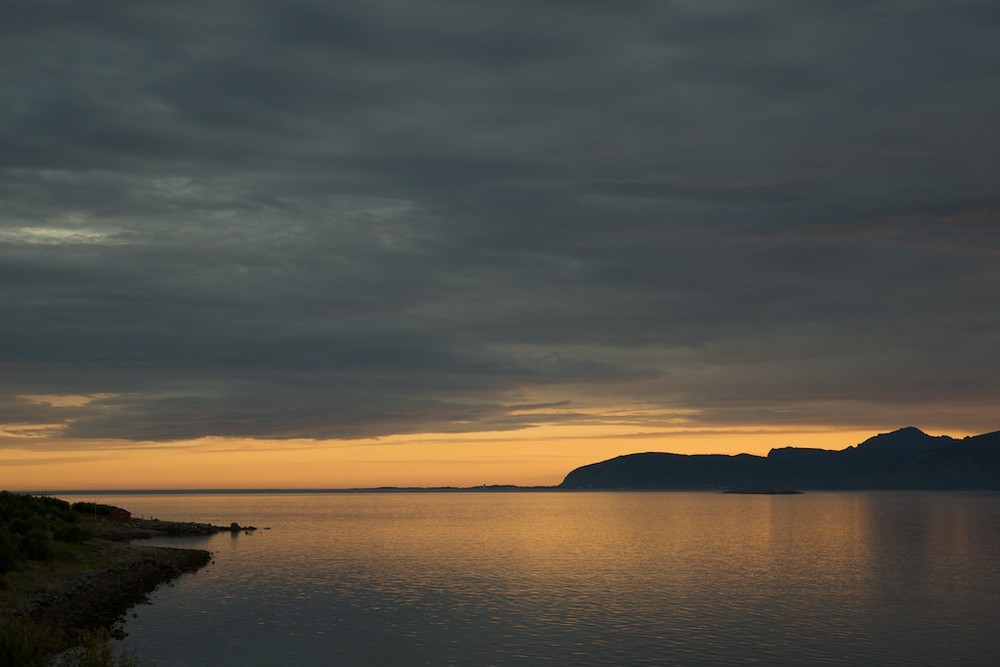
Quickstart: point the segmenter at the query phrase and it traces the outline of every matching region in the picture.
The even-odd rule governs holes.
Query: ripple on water
[[[133,496],[115,502],[147,516],[269,525],[273,530],[201,538],[191,543],[215,552],[215,564],[160,591],[127,625],[127,645],[154,665],[391,664],[595,665],[860,664],[991,664],[1000,652],[1000,575],[993,562],[1000,549],[1000,497],[996,494],[817,493],[800,496],[730,496],[702,493],[520,493],[512,494],[369,494],[206,496]]]

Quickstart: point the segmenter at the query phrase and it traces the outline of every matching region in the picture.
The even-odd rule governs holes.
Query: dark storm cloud
[[[767,2],[233,2],[194,3],[8,2],[0,11],[0,423],[64,424],[67,436],[168,440],[214,435],[315,438],[512,428],[574,418],[573,405],[606,403],[684,411],[696,423],[812,423],[886,427],[928,419],[971,430],[995,428],[1000,290],[1000,75],[995,2]],[[89,402],[55,406],[30,396],[87,395]],[[525,406],[570,401],[558,411]]]

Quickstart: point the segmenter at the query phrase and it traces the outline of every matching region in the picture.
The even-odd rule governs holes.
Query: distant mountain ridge
[[[947,436],[930,436],[914,426],[874,436],[857,445],[841,450],[828,450],[792,447],[772,449],[766,457],[745,454],[733,455],[688,455],[652,452],[626,455],[574,469],[560,484],[561,489],[723,489],[741,487],[776,487],[806,489],[975,489],[1000,490],[1000,431],[958,439]]]

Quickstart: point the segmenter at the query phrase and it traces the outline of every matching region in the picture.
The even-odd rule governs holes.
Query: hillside
[[[857,445],[840,450],[828,450],[788,447],[771,450],[766,457],[750,455],[687,455],[651,452],[627,455],[577,468],[568,474],[559,487],[567,489],[723,489],[737,487],[771,487],[811,489],[1000,489],[1000,431],[959,439],[943,436],[930,436],[913,426],[875,436]]]

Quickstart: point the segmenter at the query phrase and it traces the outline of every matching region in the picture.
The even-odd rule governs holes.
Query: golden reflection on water
[[[318,658],[343,664],[738,664],[954,664],[990,664],[1000,649],[994,621],[1000,614],[1000,581],[994,559],[1000,552],[1000,497],[995,494],[813,493],[797,496],[757,496],[702,493],[463,493],[133,497],[118,501],[138,514],[273,526],[252,536],[218,536],[204,543],[216,552],[216,565],[160,594],[145,623],[145,611],[128,628],[135,647],[161,664],[179,664],[177,637],[195,629],[188,620],[197,617],[199,630],[250,638],[214,658],[202,648],[198,664],[269,664],[294,652],[301,665]]]

